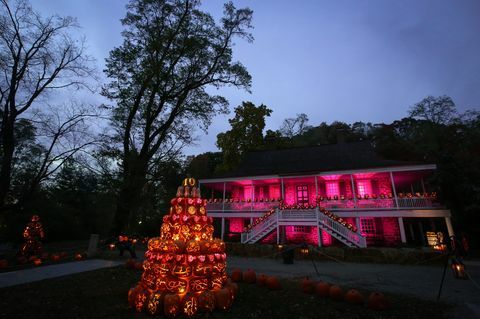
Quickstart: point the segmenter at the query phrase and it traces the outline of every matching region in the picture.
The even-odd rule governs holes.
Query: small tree
[[[12,174],[12,166],[15,149],[15,128],[23,116],[34,107],[41,108],[46,105],[44,98],[50,93],[62,88],[77,89],[86,86],[85,79],[93,75],[93,69],[90,64],[91,60],[85,53],[83,41],[78,41],[70,36],[69,32],[78,27],[75,18],[52,16],[45,19],[32,9],[26,1],[18,0],[11,3],[6,0],[0,0],[0,68],[2,72],[0,79],[0,106],[2,110],[2,119],[0,129],[1,140],[0,187],[0,210],[4,207],[6,197],[10,190]]]

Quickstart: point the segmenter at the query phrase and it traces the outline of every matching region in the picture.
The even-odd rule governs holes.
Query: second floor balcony
[[[442,208],[442,206],[437,200],[435,193],[423,194],[403,194],[401,193],[396,196],[383,194],[352,198],[352,197],[337,196],[333,197],[318,197],[316,203],[294,204],[285,204],[279,199],[273,199],[250,201],[245,201],[233,199],[209,199],[207,206],[207,210],[214,211],[232,211],[245,212],[252,211],[259,212],[266,211],[272,208],[277,208],[282,205],[288,208],[296,208],[300,207],[309,208],[321,207],[332,211],[339,210],[363,210],[370,209],[387,210],[410,209],[431,209]]]

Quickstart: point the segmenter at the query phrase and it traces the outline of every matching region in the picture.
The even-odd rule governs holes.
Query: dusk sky
[[[245,65],[253,77],[252,93],[234,89],[220,90],[229,99],[232,110],[243,101],[251,101],[257,104],[264,103],[274,112],[267,122],[267,129],[278,129],[284,119],[303,112],[309,116],[311,125],[338,120],[350,123],[357,121],[372,122],[389,122],[406,116],[409,107],[428,95],[450,95],[461,111],[468,109],[480,110],[480,0],[387,1],[383,0],[317,1],[239,0],[234,2],[237,7],[249,7],[254,10],[253,28],[254,43],[238,40],[234,48],[235,58]],[[44,15],[55,14],[76,16],[89,45],[89,53],[96,58],[99,70],[103,69],[105,58],[110,50],[122,42],[120,20],[125,14],[125,0],[93,0],[71,1],[38,0],[32,2],[33,7]],[[215,142],[217,134],[229,128],[227,120],[232,114],[216,118],[207,135],[199,131],[197,145],[184,150],[187,155],[216,150]],[[207,0],[201,5],[215,17],[220,18],[223,8],[223,1]],[[101,101],[99,95],[87,99]]]

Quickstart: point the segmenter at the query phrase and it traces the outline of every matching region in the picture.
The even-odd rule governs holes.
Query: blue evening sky
[[[296,0],[234,0],[236,7],[250,7],[254,10],[253,31],[255,41],[251,44],[238,40],[234,48],[235,57],[247,67],[253,78],[252,94],[231,88],[220,90],[230,101],[231,109],[243,101],[251,101],[257,104],[263,103],[275,111],[267,121],[267,129],[278,129],[283,119],[305,112],[309,117],[311,125],[338,120],[350,123],[357,121],[374,122],[389,122],[406,116],[409,107],[428,95],[450,95],[461,111],[468,109],[480,109],[480,0],[402,0],[338,0],[332,1]],[[32,5],[44,15],[55,13],[77,17],[88,43],[90,54],[95,57],[101,71],[109,51],[122,42],[120,20],[125,14],[125,0],[86,0],[78,1],[32,0]],[[199,131],[197,145],[186,149],[185,154],[195,154],[216,149],[215,142],[217,134],[228,129],[228,116],[218,116],[206,134]],[[202,6],[216,17],[221,17],[223,1],[204,0]],[[102,100],[98,97],[89,96],[89,100]]]

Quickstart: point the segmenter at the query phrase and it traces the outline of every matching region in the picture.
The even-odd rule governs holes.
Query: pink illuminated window
[[[339,187],[339,183],[336,181],[326,181],[325,184],[326,188],[326,192],[327,196],[337,196],[340,194]]]
[[[293,226],[293,232],[298,233],[309,233],[309,226]]]
[[[308,186],[306,185],[296,186],[297,198],[297,204],[308,204],[309,202],[308,190]]]
[[[370,195],[372,194],[372,188],[371,181],[369,180],[358,180],[357,182],[357,186],[356,193],[359,195],[363,196],[367,194]]]

